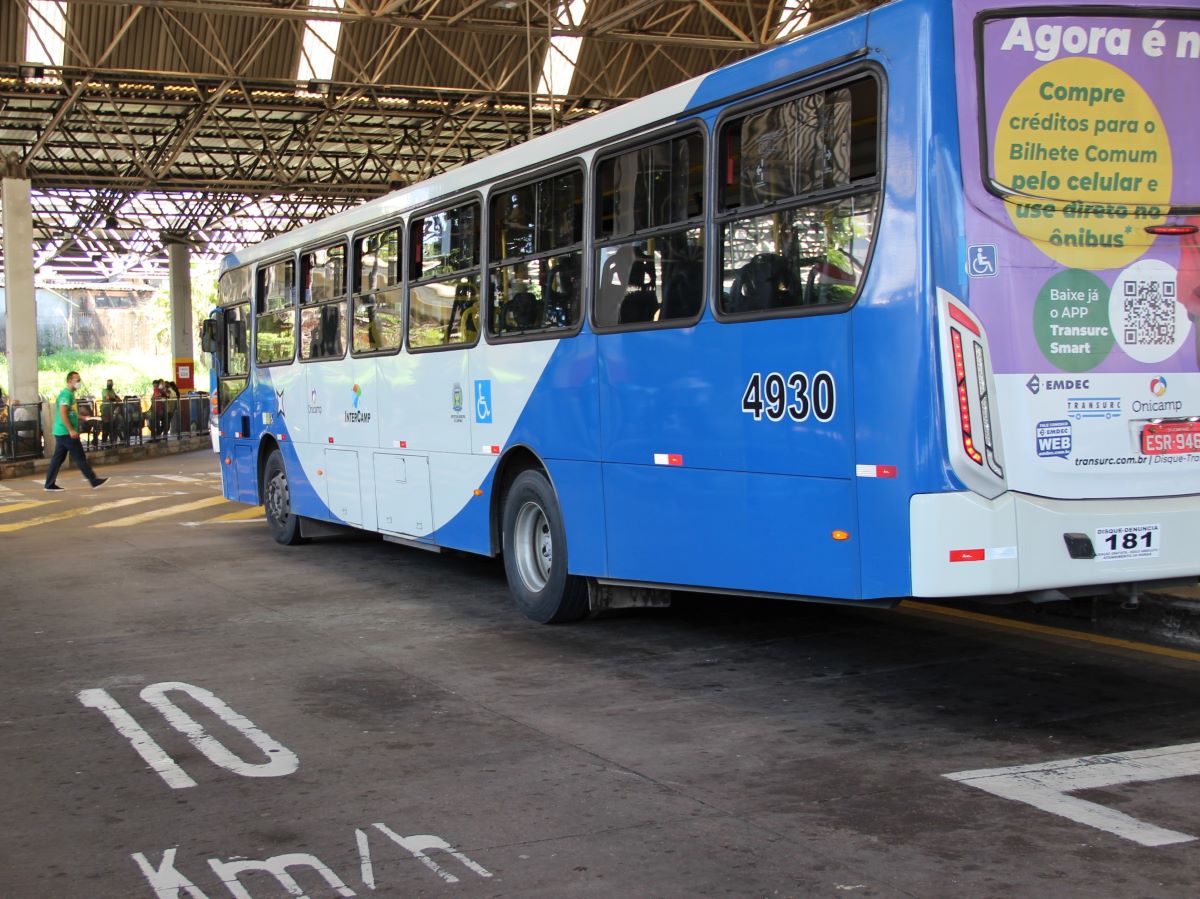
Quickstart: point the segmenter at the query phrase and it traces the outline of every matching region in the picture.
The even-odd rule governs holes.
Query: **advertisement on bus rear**
[[[954,3],[961,146],[966,197],[965,259],[969,305],[987,328],[996,378],[1010,487],[1050,496],[1149,495],[1200,489],[1200,406],[1200,169],[1195,148],[1200,145],[1200,13],[1131,2],[1118,17],[1108,8],[1011,4],[998,11],[980,2]],[[1097,492],[1095,473],[1120,474]]]

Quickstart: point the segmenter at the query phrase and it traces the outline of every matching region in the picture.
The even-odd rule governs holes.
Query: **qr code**
[[[1124,341],[1125,345],[1173,345],[1175,341],[1175,300],[1176,284],[1174,280],[1152,280],[1130,280],[1124,282],[1124,316],[1125,320]]]

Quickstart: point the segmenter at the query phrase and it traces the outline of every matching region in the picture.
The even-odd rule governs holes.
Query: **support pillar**
[[[39,400],[37,358],[37,318],[34,282],[34,256],[33,223],[30,196],[30,180],[19,177],[4,177],[0,186],[0,213],[3,223],[3,250],[6,308],[6,334],[9,378],[6,390],[14,403],[35,403]]]
[[[192,298],[190,272],[190,248],[183,240],[167,238],[169,262],[172,353],[174,362],[174,380],[181,393],[195,389]]]

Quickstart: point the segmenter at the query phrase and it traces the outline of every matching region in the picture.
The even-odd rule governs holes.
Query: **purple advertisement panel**
[[[1194,4],[1166,14],[1161,4],[1127,3],[1121,17],[1083,4],[986,3],[969,0],[953,4],[964,185],[969,303],[988,330],[1003,411],[1006,442],[1028,487],[1052,495],[1084,495],[1060,478],[1098,468],[1161,476],[1167,467],[1200,471],[1200,454],[1184,443],[1170,453],[1147,452],[1142,435],[1148,422],[1200,415],[1200,238],[1187,230],[1200,224],[1200,99],[1200,19]],[[1127,483],[1131,494],[1162,491],[1141,478]]]

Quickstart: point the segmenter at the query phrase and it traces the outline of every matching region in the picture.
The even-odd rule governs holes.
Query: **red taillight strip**
[[[975,446],[973,438],[968,395],[966,385],[966,377],[961,334],[956,328],[950,329],[954,360],[963,443],[964,451],[971,460],[982,466],[983,462],[983,457]],[[950,309],[955,309],[951,304]]]
[[[1200,230],[1200,226],[1188,224],[1178,224],[1176,225],[1163,225],[1145,226],[1144,231],[1153,235],[1174,236],[1183,236],[1195,234]]]
[[[950,317],[973,333],[977,336],[982,336],[980,329],[970,317],[969,315],[952,303],[947,303]]]

